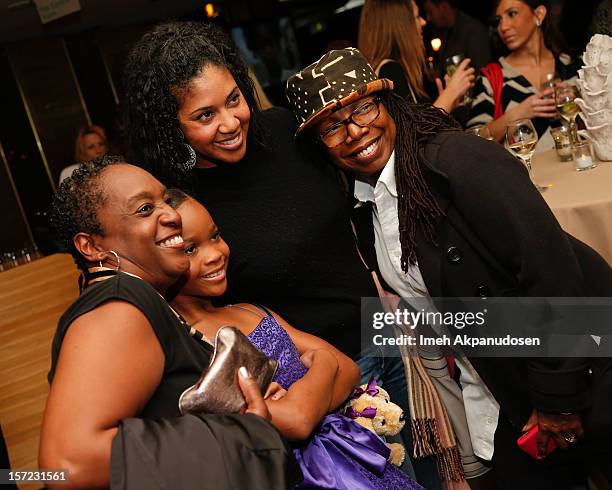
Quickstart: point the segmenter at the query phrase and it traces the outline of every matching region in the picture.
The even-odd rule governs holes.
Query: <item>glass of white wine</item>
[[[449,77],[453,76],[461,63],[466,57],[462,54],[456,54],[445,59],[446,72]],[[461,101],[461,105],[471,104],[472,100],[470,95],[470,91],[468,90]]]
[[[465,130],[466,133],[481,137],[487,140],[494,140],[493,136],[489,128],[484,124],[478,124]]]
[[[538,141],[538,135],[530,119],[521,119],[512,122],[507,126],[506,133],[506,147],[518,158],[522,161],[527,168],[531,179],[536,188],[541,192],[545,191],[550,186],[543,186],[536,183],[533,176],[532,165],[531,160]]]
[[[579,140],[577,131],[576,118],[579,111],[579,107],[575,101],[579,94],[576,86],[563,83],[555,85],[555,102],[557,110],[561,116],[569,125],[571,141],[573,145]]]

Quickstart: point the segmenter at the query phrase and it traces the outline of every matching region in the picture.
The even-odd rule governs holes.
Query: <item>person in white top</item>
[[[402,296],[413,297],[581,297],[597,291],[612,290],[612,272],[603,259],[585,245],[564,233],[521,165],[499,145],[462,133],[455,122],[444,112],[426,104],[410,104],[392,92],[393,83],[377,77],[358,50],[352,48],[329,52],[288,80],[286,94],[300,125],[297,132],[317,140],[330,160],[341,169],[355,176],[355,196],[361,203],[361,215],[366,217],[365,227],[356,220],[358,242],[364,256],[373,250],[379,271],[389,287]],[[590,406],[589,361],[583,358],[547,359],[541,358],[470,358],[476,370],[459,363],[469,384],[464,396],[470,429],[481,426],[472,441],[476,453],[489,458],[493,452],[497,488],[570,489],[573,462],[579,460],[575,444],[583,437],[582,414]],[[537,448],[543,454],[550,438],[563,450],[548,454],[544,463],[522,453],[515,442],[522,432],[538,425]],[[477,375],[487,384],[479,391]]]

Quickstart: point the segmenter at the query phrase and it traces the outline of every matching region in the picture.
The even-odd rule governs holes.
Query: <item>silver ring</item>
[[[563,439],[569,444],[574,444],[576,441],[577,443],[577,438],[576,434],[572,432],[568,432],[563,435]]]

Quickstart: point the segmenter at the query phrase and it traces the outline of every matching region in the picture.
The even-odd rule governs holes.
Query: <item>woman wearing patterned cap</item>
[[[355,177],[354,195],[358,202],[355,219],[361,252],[370,264],[377,267],[387,286],[405,298],[517,296],[554,297],[607,296],[612,290],[612,273],[607,263],[588,247],[563,232],[539,192],[532,186],[525,168],[498,145],[461,132],[447,114],[427,104],[412,105],[391,91],[391,81],[377,78],[357,49],[332,51],[288,80],[286,93],[300,124],[296,135],[310,134],[336,166]],[[460,366],[462,387],[481,391],[479,397],[466,402],[466,412],[474,453],[484,459],[494,458],[497,488],[571,488],[571,458],[577,454],[573,446],[583,433],[581,413],[590,406],[589,361],[582,358],[547,359],[523,358],[478,358]],[[550,454],[543,463],[531,459],[518,449],[516,442],[521,433],[538,424],[537,446],[542,453],[551,437],[562,450]],[[437,416],[438,425],[444,426],[444,416],[426,405],[411,412],[414,434],[419,435],[420,420]],[[415,439],[416,453],[427,453]],[[410,396],[417,394],[410,383]],[[439,448],[432,449],[440,460]]]
[[[152,28],[134,47],[126,63],[124,108],[129,141],[137,159],[166,185],[183,187],[209,209],[233,254],[227,273],[230,288],[222,299],[224,303],[254,303],[267,305],[298,329],[322,338],[355,360],[360,358],[361,297],[377,297],[376,288],[355,247],[346,197],[339,188],[337,173],[318,156],[302,148],[293,137],[297,125],[291,112],[280,108],[259,112],[246,67],[227,35],[211,23],[171,22]],[[362,382],[367,382],[372,374],[395,401],[405,393],[406,385],[402,361],[380,361],[376,371],[362,369]],[[411,475],[410,459],[406,457],[405,470]]]

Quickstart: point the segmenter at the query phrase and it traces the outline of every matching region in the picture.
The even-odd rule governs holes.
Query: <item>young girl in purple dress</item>
[[[293,328],[276,314],[263,306],[243,303],[219,307],[213,306],[213,298],[222,295],[227,286],[226,271],[228,263],[229,251],[208,211],[198,202],[179,192],[175,192],[175,205],[182,218],[185,253],[190,257],[190,270],[172,304],[192,326],[209,339],[214,339],[219,328],[228,324],[238,327],[257,348],[270,357],[279,361],[279,367],[274,380],[284,388],[265,400],[272,416],[272,422],[287,439],[293,442],[294,454],[305,476],[301,488],[356,489],[360,488],[391,489],[397,488],[414,489],[422,488],[397,468],[388,463],[389,450],[380,438],[350,419],[334,411],[346,400],[359,378],[359,370],[353,361],[322,339]]]

